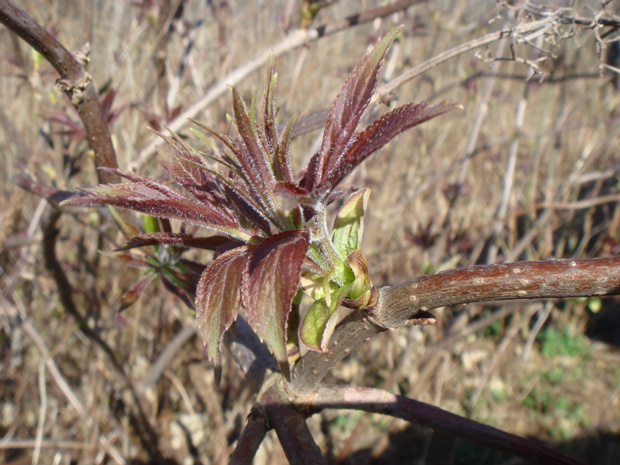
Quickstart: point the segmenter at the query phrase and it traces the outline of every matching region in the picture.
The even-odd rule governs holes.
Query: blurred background
[[[123,295],[144,275],[110,253],[123,242],[105,211],[77,209],[61,215],[56,253],[72,288],[65,286],[83,320],[77,321],[59,300],[59,290],[45,253],[47,201],[17,186],[16,176],[25,174],[40,184],[65,191],[98,183],[92,155],[76,111],[54,85],[58,75],[48,63],[4,27],[0,27],[0,280],[0,462],[13,464],[168,463],[173,464],[226,463],[252,404],[252,392],[227,353],[221,389],[213,387],[213,374],[193,325],[193,311],[157,282],[122,314]],[[362,166],[348,182],[351,186],[372,187],[363,246],[377,287],[448,268],[507,261],[608,256],[620,254],[620,136],[617,34],[576,24],[558,24],[537,36],[520,35],[471,50],[436,66],[398,87],[388,99],[393,106],[412,101],[457,102],[465,107],[408,131]],[[536,438],[588,463],[620,464],[620,299],[592,299],[478,304],[437,310],[438,325],[423,329],[414,327],[381,334],[338,366],[326,381],[385,388],[520,435]],[[90,71],[107,113],[120,167],[163,179],[163,170],[146,150],[157,137],[151,130],[173,126],[189,142],[201,146],[180,114],[205,99],[218,82],[232,83],[232,73],[263,51],[278,48],[297,28],[326,25],[391,3],[375,0],[330,2],[312,18],[302,18],[300,0],[141,0],[93,1],[24,0],[21,6],[72,52],[91,43]],[[277,56],[279,118],[286,122],[293,112],[305,115],[327,109],[350,71],[374,43],[396,24],[404,24],[403,33],[386,58],[385,82],[446,51],[510,25],[516,27],[544,17],[543,6],[578,19],[611,18],[619,2],[573,1],[539,2],[526,11],[524,2],[438,0],[418,2],[382,18],[346,27]],[[344,411],[327,411],[311,418],[310,426],[329,463],[515,464],[519,462],[490,450],[387,417]],[[228,132],[229,91],[201,106],[194,119]],[[294,139],[293,158],[300,168],[316,150],[321,131],[311,131]],[[264,88],[263,64],[235,84],[247,99]],[[272,431],[254,463],[287,463]],[[368,122],[387,110],[384,103],[370,111]]]

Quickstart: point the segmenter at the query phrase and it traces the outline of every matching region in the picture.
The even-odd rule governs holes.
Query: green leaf
[[[349,295],[349,299],[356,300],[355,305],[358,309],[366,308],[371,302],[373,286],[369,276],[368,267],[366,260],[360,249],[358,249],[351,253],[348,258],[348,262],[355,275],[355,278]]]
[[[363,218],[367,206],[370,193],[370,189],[366,188],[353,193],[340,209],[335,219],[332,236],[333,243],[343,259],[345,259],[354,251],[361,248],[363,229]]]
[[[142,217],[144,228],[146,233],[156,233],[160,232],[159,222],[157,218],[150,215],[144,214],[143,213]]]
[[[309,349],[320,352],[324,352],[327,348],[329,341],[338,321],[338,308],[351,288],[351,284],[340,287],[330,294],[329,298],[330,302],[324,297],[314,302],[306,314],[300,327],[299,333],[300,339]]]
[[[333,274],[334,279],[345,284],[352,283],[355,279],[355,275],[349,265],[347,265],[347,261],[350,254],[361,248],[362,237],[363,233],[363,219],[367,206],[370,193],[370,189],[366,188],[358,191],[352,194],[350,198],[346,201],[338,213],[335,220],[332,235],[332,241],[336,250],[339,254],[342,260],[336,267]]]

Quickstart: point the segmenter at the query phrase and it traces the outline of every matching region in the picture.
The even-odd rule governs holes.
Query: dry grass
[[[85,210],[61,218],[57,253],[74,288],[74,299],[88,326],[103,342],[95,343],[58,302],[56,286],[42,263],[40,223],[46,219],[45,203],[13,185],[13,176],[24,171],[43,183],[69,189],[97,182],[87,146],[57,132],[65,128],[44,119],[54,112],[65,111],[77,122],[77,116],[54,88],[55,73],[2,28],[3,59],[0,63],[1,154],[5,164],[0,176],[0,261],[3,293],[0,310],[0,461],[8,463],[149,463],[164,455],[173,463],[224,463],[251,406],[251,394],[232,360],[226,360],[222,390],[213,388],[211,368],[196,337],[181,346],[153,389],[142,389],[156,359],[179,332],[192,324],[192,312],[159,287],[153,287],[135,306],[117,315],[123,292],[139,279],[139,273],[107,255],[118,238],[109,219]],[[461,102],[465,110],[431,121],[403,136],[359,170],[352,183],[373,187],[364,245],[376,284],[398,281],[443,268],[492,261],[617,255],[620,251],[618,94],[607,73],[601,76],[593,32],[577,31],[570,39],[537,43],[557,57],[540,63],[546,78],[524,82],[532,67],[513,61],[491,62],[482,58],[496,54],[497,45],[453,59],[401,87],[395,94],[400,102],[423,100]],[[438,327],[404,329],[380,336],[340,366],[330,380],[385,387],[515,433],[547,440],[590,463],[609,464],[620,462],[620,342],[619,300],[579,301],[482,305],[440,309]],[[111,129],[123,168],[153,139],[145,113],[153,112],[165,123],[164,110],[186,43],[187,26],[203,18],[173,105],[188,107],[219,79],[283,37],[289,2],[213,2],[214,8],[190,0],[169,35],[151,10],[140,22],[140,9],[125,2],[99,2],[95,12],[78,2],[26,1],[21,5],[72,51],[91,41],[93,50],[90,71],[99,87],[107,81],[118,93],[114,107],[125,108]],[[393,48],[393,76],[441,52],[503,26],[493,1],[441,1],[422,4],[389,18],[343,31],[278,58],[281,114],[326,108],[345,78],[367,48],[396,21],[406,25],[405,37]],[[506,463],[497,455],[416,429],[399,421],[352,413],[328,412],[310,420],[326,456],[342,463],[406,463],[428,455],[427,463]],[[229,100],[224,96],[197,118],[225,130]],[[343,0],[320,12],[317,25],[360,11],[359,3]],[[282,463],[286,460],[273,437],[269,436],[255,463]],[[498,215],[511,149],[515,155],[514,181],[504,215]],[[298,160],[305,159],[318,134],[314,132],[295,141]],[[263,85],[261,73],[255,72],[239,86],[246,95]],[[540,54],[529,44],[518,45],[517,56],[534,61]],[[482,107],[488,109],[475,136],[474,122]],[[145,174],[160,173],[154,161],[145,168]],[[381,1],[361,1],[364,9],[380,5]],[[525,113],[521,124],[516,117],[520,104]],[[582,3],[576,13],[593,15]],[[508,45],[500,56],[511,56]]]

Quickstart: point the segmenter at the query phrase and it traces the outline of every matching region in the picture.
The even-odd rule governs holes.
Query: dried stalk
[[[60,300],[65,309],[75,320],[81,331],[92,341],[104,351],[122,382],[124,388],[128,391],[132,401],[130,405],[132,421],[136,424],[138,434],[146,450],[154,461],[165,461],[164,456],[159,448],[159,440],[151,420],[142,405],[141,400],[131,379],[117,359],[113,350],[87,322],[78,309],[73,298],[73,288],[56,256],[56,246],[58,231],[57,222],[62,212],[56,207],[52,207],[42,222],[43,238],[42,242],[43,250],[44,265],[54,280],[59,293]]]
[[[298,29],[291,32],[280,42],[270,46],[265,49],[226,76],[218,82],[200,99],[193,105],[168,124],[168,128],[173,132],[177,132],[187,124],[189,118],[193,118],[223,95],[228,92],[230,87],[237,85],[248,75],[254,71],[263,67],[271,53],[276,57],[302,46],[306,46],[325,36],[386,16],[420,2],[423,0],[403,0],[390,5],[374,9],[331,23],[308,29]],[[129,167],[131,171],[139,171],[156,153],[156,148],[164,142],[159,136],[143,149]]]

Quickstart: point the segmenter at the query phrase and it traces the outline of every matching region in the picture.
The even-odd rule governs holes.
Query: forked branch
[[[117,168],[117,160],[107,124],[100,104],[98,94],[92,82],[90,74],[86,72],[85,66],[88,62],[88,51],[82,54],[82,62],[78,61],[58,40],[26,13],[9,0],[0,0],[0,22],[26,42],[44,57],[56,70],[61,75],[57,84],[66,95],[78,112],[83,123],[89,142],[95,153],[97,165],[113,168]],[[100,171],[98,174],[102,182],[118,182],[120,178],[113,173]]]
[[[308,352],[295,367],[293,385],[296,392],[308,393],[318,386],[323,377],[341,360],[374,335],[385,330],[410,325],[417,312],[445,306],[489,301],[523,299],[560,298],[620,295],[620,257],[566,260],[531,261],[503,264],[474,266],[426,275],[398,285],[381,287],[377,306],[369,312],[356,312],[351,314],[340,323],[333,335],[327,353]]]

